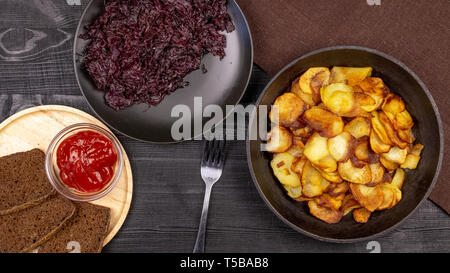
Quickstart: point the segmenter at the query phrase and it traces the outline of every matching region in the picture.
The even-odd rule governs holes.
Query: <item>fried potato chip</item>
[[[298,158],[302,157],[303,154],[304,144],[301,139],[297,137],[293,137],[292,139],[292,143],[291,147],[285,151],[291,154],[291,155]]]
[[[422,151],[424,148],[425,147],[421,144],[417,144],[415,145],[414,145],[411,151],[411,155],[412,154],[419,156],[420,156]]]
[[[416,169],[421,158],[421,157],[414,154],[408,154],[404,163],[401,164],[400,167],[406,169]]]
[[[405,177],[405,173],[403,169],[399,168],[398,168],[395,173],[390,184],[394,186],[400,190],[402,188]]]
[[[364,136],[369,136],[371,131],[371,124],[369,120],[365,118],[361,117],[357,117],[355,118],[345,125],[344,130],[345,131],[349,133],[355,138],[360,138]]]
[[[410,144],[412,144],[415,140],[415,138],[410,128],[405,130],[397,130],[397,133],[400,139]]]
[[[391,162],[398,164],[402,164],[405,162],[408,152],[407,153],[407,148],[402,149],[398,148],[400,147],[394,146],[386,153],[381,154],[381,157],[383,157]]]
[[[354,149],[354,154],[357,159],[361,161],[368,162],[369,160],[369,143],[366,141],[358,141],[355,148]]]
[[[396,114],[394,119],[393,122],[394,128],[397,130],[406,130],[411,128],[414,126],[414,122],[410,114],[407,110],[405,110],[401,112]]]
[[[305,104],[302,99],[295,94],[291,92],[287,92],[278,97],[274,102],[273,107],[270,113],[270,117],[271,121],[277,124],[288,127],[292,126],[294,127],[298,126],[300,116],[305,112],[306,108]]]
[[[344,83],[353,86],[359,83],[369,76],[371,76],[372,71],[371,67],[358,68],[352,67],[333,67],[331,71],[331,83]]]
[[[316,104],[313,99],[312,94],[310,94],[304,93],[300,87],[299,80],[301,78],[296,78],[298,79],[294,80],[291,86],[291,90],[290,91],[300,97],[307,105],[311,106],[315,106]]]
[[[310,127],[318,132],[321,136],[329,138],[334,137],[341,133],[344,128],[344,123],[341,117],[330,111],[326,109],[321,107],[315,106],[305,111],[303,118]]]
[[[321,99],[325,106],[327,103],[325,102],[329,101],[329,100],[334,93],[339,91],[343,93],[347,93],[352,94],[355,90],[350,86],[346,84],[342,83],[334,83],[327,86],[322,87],[320,91],[321,93]],[[351,108],[347,110],[351,110],[353,108]]]
[[[367,165],[361,168],[354,167],[351,160],[347,160],[346,162],[340,162],[338,165],[338,170],[339,174],[342,178],[343,179],[350,182],[360,184],[366,184],[371,182],[372,180],[372,176],[371,171],[369,166]]]
[[[344,131],[344,132],[333,138],[328,139],[328,143],[327,144],[329,152],[333,158],[337,161],[344,161],[348,160],[351,154],[351,145],[352,137],[349,132]]]
[[[386,115],[386,116],[392,123],[395,119],[395,114],[389,113],[391,112],[385,112],[381,111],[378,113],[384,113],[382,114]]]
[[[368,112],[371,112],[379,109],[384,102],[384,98],[390,93],[389,89],[380,78],[374,77],[368,77],[361,82],[357,85],[362,89],[362,91],[369,95],[375,100],[375,104],[371,107],[366,106],[363,109]]]
[[[384,196],[382,191],[380,185],[373,187],[369,187],[365,185],[360,184],[350,183],[350,189],[354,198],[358,201],[360,205],[366,208],[372,212],[376,210],[384,201]]]
[[[415,145],[414,145],[411,151],[406,157],[406,158],[405,162],[400,165],[401,168],[410,169],[416,169],[421,158],[421,156],[420,155],[424,147],[422,144],[417,144]]]
[[[382,108],[383,112],[385,112],[393,114],[394,116],[398,113],[403,112],[406,108],[404,103],[400,97],[394,94],[390,93],[386,98],[384,104],[383,103]]]
[[[303,93],[312,95],[312,99],[316,104],[320,102],[321,98],[320,97],[320,88],[329,84],[330,72],[327,67],[314,67],[309,69],[300,77],[299,82],[300,88]]]
[[[379,119],[381,123],[384,127],[386,134],[393,144],[403,149],[407,147],[407,143],[403,141],[399,138],[397,133],[392,123],[385,113],[381,112],[379,114]]]
[[[275,176],[277,177],[281,184],[292,187],[297,187],[301,186],[300,177],[296,173],[291,170],[292,164],[295,158],[291,154],[284,152],[286,153],[280,153],[274,154],[273,158],[271,162],[271,166],[273,170]]]
[[[352,194],[347,194],[344,199],[341,208],[339,209],[343,212],[344,216],[353,211],[354,209],[361,208],[361,205],[354,199]]]
[[[308,138],[312,135],[313,131],[309,126],[305,126],[305,127],[294,129],[292,130],[292,134],[295,136],[303,138]]]
[[[336,91],[331,95],[329,100],[325,103],[326,108],[327,107],[333,112],[344,117],[353,116],[353,112],[356,107],[357,107],[353,93],[349,93],[341,91]]]
[[[402,192],[401,190],[396,188],[395,192],[396,194],[395,193],[396,197],[396,201],[395,205],[392,206],[394,206],[399,202],[402,200]]]
[[[325,158],[329,155],[328,146],[328,139],[321,136],[317,133],[314,133],[309,139],[306,144],[303,153],[310,161],[315,163],[320,161],[321,159]]]
[[[323,170],[319,167],[313,165],[321,174],[323,178],[324,178],[331,183],[340,183],[342,182],[342,178],[339,175],[337,171],[329,172],[327,172]]]
[[[299,84],[302,91],[303,92],[307,94],[312,94],[313,92],[310,85],[313,78],[313,77],[317,76],[315,75],[324,71],[328,71],[329,73],[329,69],[326,67],[313,67],[311,68],[310,68],[304,73],[300,76],[299,80]]]
[[[355,221],[359,223],[367,223],[368,219],[369,220],[371,213],[368,209],[364,208],[359,208],[354,210],[353,211],[353,216]]]
[[[390,92],[389,88],[385,85],[382,79],[377,77],[366,77],[363,81],[359,82],[358,86],[366,93],[379,97],[385,98]]]
[[[356,106],[355,98],[353,94],[353,89],[351,86],[341,83],[335,83],[321,88],[321,95],[322,101],[327,108],[331,111],[341,116],[345,116],[350,115],[357,105]]]
[[[266,146],[265,144],[265,148],[268,152],[277,153],[285,152],[286,151],[292,146],[293,140],[291,133],[285,128],[281,126],[274,126],[268,134],[268,140]]]
[[[340,183],[336,183],[330,184],[330,185],[327,189],[327,193],[332,196],[336,196],[344,194],[348,192],[349,188],[349,183],[345,181]]]
[[[337,161],[330,155],[328,155],[328,156],[322,159],[317,162],[314,162],[313,165],[319,168],[325,172],[327,173],[331,173],[336,171],[337,169]]]
[[[282,186],[286,189],[288,196],[289,196],[294,199],[301,197],[302,193],[302,188],[301,186],[297,187],[292,187],[285,185]]]
[[[305,165],[308,161],[308,159],[304,156],[300,157],[302,158],[295,158],[293,161],[291,168],[291,170],[295,172],[301,177],[303,170],[303,169]]]
[[[381,142],[385,144],[390,146],[394,145],[394,144],[389,137],[383,124],[380,120],[380,113],[382,112],[373,111],[375,112],[372,112],[373,117],[371,118],[371,122],[373,130],[374,130]]]
[[[345,194],[338,195],[336,196],[332,196],[326,193],[321,195],[320,196],[315,198],[316,203],[320,206],[323,207],[331,208],[332,209],[338,211],[342,205],[342,202],[345,196]]]
[[[343,214],[343,212],[342,211],[338,211],[325,207],[319,206],[316,201],[313,200],[308,202],[308,206],[310,209],[310,213],[317,218],[327,223],[332,224],[338,223],[342,218]]]
[[[378,154],[385,153],[389,151],[391,146],[382,142],[375,131],[373,129],[370,134],[370,136],[369,140],[371,148],[374,152]]]
[[[305,165],[303,169],[301,180],[302,186],[302,192],[305,197],[314,197],[318,196],[322,194],[326,191],[330,184],[328,181],[324,179],[318,171],[313,167],[309,161]]]
[[[386,187],[390,189],[393,193],[394,197],[395,197],[393,201],[390,205],[389,208],[391,208],[398,204],[401,201],[402,197],[402,193],[400,189],[399,189],[395,186],[391,184],[382,184],[383,187]]]
[[[375,108],[376,104],[376,101],[372,97],[367,94],[363,92],[356,92],[353,94],[355,99],[356,103],[360,109],[366,112],[371,112],[371,110]]]
[[[369,169],[370,167],[372,177],[372,181],[370,182],[371,186],[382,183],[384,178],[385,171],[382,165],[383,164],[377,163],[371,163],[373,164],[369,164]]]
[[[381,156],[379,160],[380,160],[381,164],[388,170],[391,171],[396,170],[399,166],[400,165],[389,160],[382,156]]]
[[[376,209],[379,210],[384,210],[392,208],[396,201],[396,193],[392,187],[386,186],[390,184],[381,184],[381,189],[383,193],[384,198],[383,199],[383,203]]]

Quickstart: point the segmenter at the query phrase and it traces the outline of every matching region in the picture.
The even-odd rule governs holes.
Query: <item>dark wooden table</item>
[[[250,176],[247,166],[244,141],[235,141],[228,144],[229,155],[222,178],[213,191],[210,210],[206,252],[370,252],[370,246],[379,244],[382,252],[448,252],[450,248],[450,217],[445,212],[428,200],[403,224],[392,232],[377,239],[376,243],[334,244],[320,242],[293,231],[272,214],[258,195]],[[20,110],[34,105],[51,104],[67,105],[81,109],[92,114],[78,88],[73,71],[72,54],[73,36],[80,16],[88,0],[0,0],[0,121]],[[134,191],[132,205],[126,222],[116,237],[105,247],[104,252],[191,252],[193,248],[203,200],[204,185],[200,176],[201,142],[193,141],[172,145],[154,145],[135,141],[118,135],[130,158],[134,177]],[[268,76],[255,65],[250,85],[242,102],[246,104],[253,102],[269,80]]]

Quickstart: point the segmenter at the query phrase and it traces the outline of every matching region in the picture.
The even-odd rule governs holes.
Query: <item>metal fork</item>
[[[204,181],[206,186],[203,206],[198,233],[193,253],[203,253],[205,245],[206,229],[207,219],[211,193],[213,185],[218,181],[222,174],[225,158],[225,147],[226,143],[225,140],[213,140],[205,142],[205,146],[201,166],[201,176]]]

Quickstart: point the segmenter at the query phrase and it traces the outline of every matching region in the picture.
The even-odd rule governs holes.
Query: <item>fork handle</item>
[[[208,213],[210,200],[210,197],[212,189],[213,184],[207,184],[205,189],[205,193],[203,206],[199,227],[196,242],[194,248],[193,253],[204,253],[205,245],[206,230]]]

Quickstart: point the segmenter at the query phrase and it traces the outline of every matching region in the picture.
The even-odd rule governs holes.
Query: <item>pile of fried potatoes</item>
[[[371,76],[373,68],[335,67],[312,67],[292,83],[291,90],[276,98],[270,113],[270,120],[276,124],[268,134],[266,150],[274,154],[271,164],[274,174],[286,190],[289,196],[299,202],[306,201],[312,215],[327,223],[338,223],[344,215],[352,212],[354,220],[360,223],[366,223],[374,211],[390,209],[402,200],[402,187],[405,176],[404,169],[416,169],[424,145],[414,144],[415,138],[411,130],[414,125],[414,121],[401,98],[390,91],[381,78]]]

